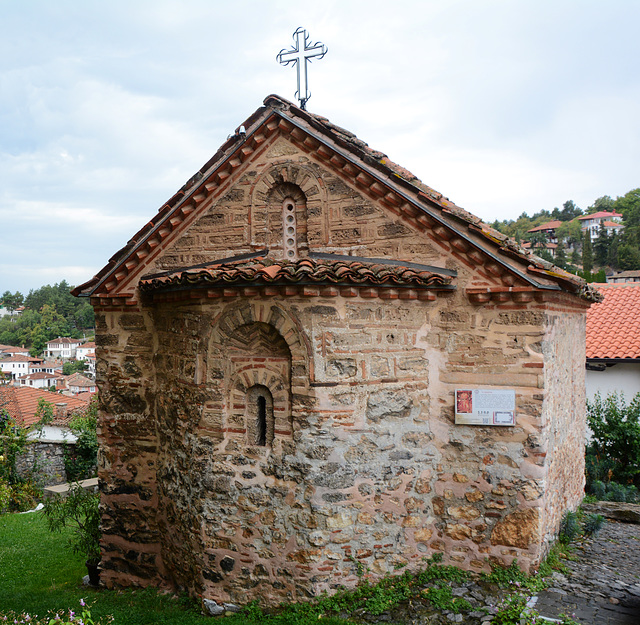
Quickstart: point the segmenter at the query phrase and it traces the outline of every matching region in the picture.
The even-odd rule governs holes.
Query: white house
[[[34,364],[38,364],[42,363],[42,360],[22,355],[18,355],[5,358],[0,360],[0,369],[5,375],[8,374],[11,379],[16,379],[21,376],[26,375],[30,373],[30,367]]]
[[[45,356],[65,359],[76,358],[76,349],[83,344],[83,340],[66,337],[59,337],[48,342],[45,352]]]
[[[62,376],[41,371],[39,372],[32,373],[18,377],[17,380],[20,384],[20,386],[26,386],[34,388],[42,388],[46,389],[57,386],[62,378]]]
[[[595,285],[605,298],[601,303],[594,304],[587,310],[586,377],[587,398],[591,400],[598,391],[603,397],[614,391],[623,393],[627,402],[640,392],[640,283],[628,283],[612,284],[608,283]]]
[[[582,232],[589,231],[592,240],[598,236],[601,224],[603,225],[608,236],[610,236],[614,231],[620,233],[625,227],[620,223],[624,215],[614,212],[600,211],[595,213],[581,216],[576,219],[580,220]]]
[[[77,360],[86,360],[86,357],[91,354],[95,356],[95,342],[86,342],[76,348],[76,354],[75,356]]]

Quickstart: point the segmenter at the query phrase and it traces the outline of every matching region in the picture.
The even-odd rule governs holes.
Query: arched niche
[[[318,220],[326,218],[323,207],[326,203],[326,194],[323,183],[317,172],[310,167],[300,164],[287,161],[280,163],[276,163],[255,182],[251,190],[251,200],[250,215],[252,246],[268,247],[272,256],[291,260],[308,256],[309,243],[308,232],[310,219],[314,222],[313,231],[319,231]],[[295,248],[286,243],[294,234]],[[289,232],[292,227],[294,232]]]

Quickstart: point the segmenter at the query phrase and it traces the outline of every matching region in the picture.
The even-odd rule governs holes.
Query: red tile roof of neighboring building
[[[622,283],[618,284],[599,284],[595,285],[604,296],[604,300],[600,303],[593,304],[587,312],[587,349],[586,354],[588,359],[640,359],[640,285],[631,283]]]
[[[53,405],[55,410],[61,409],[64,414],[54,417],[54,424],[63,424],[67,422],[70,415],[85,411],[90,402],[74,397],[67,397],[51,391],[26,387],[17,387],[6,385],[0,385],[0,410],[5,409],[18,425],[25,427],[35,424],[37,420],[36,415],[38,403],[41,398]],[[65,404],[63,408],[60,404]]]
[[[584,220],[597,219],[617,217],[623,218],[622,214],[614,212],[600,211],[595,213],[583,215],[576,218],[579,220]]]
[[[66,386],[68,389],[71,386],[86,387],[96,387],[96,382],[79,373],[75,373],[65,378]]]
[[[559,220],[553,220],[548,222],[547,222],[540,225],[527,231],[528,232],[533,232],[550,230],[554,230],[560,227],[563,222]]]

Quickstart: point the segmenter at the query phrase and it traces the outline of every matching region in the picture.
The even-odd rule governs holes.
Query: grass
[[[26,612],[44,617],[48,612],[78,608],[80,599],[84,599],[90,606],[93,620],[113,615],[115,625],[211,625],[212,618],[201,614],[198,607],[189,599],[156,593],[154,589],[136,590],[97,590],[81,586],[82,577],[87,573],[83,558],[73,553],[66,545],[71,532],[64,530],[62,534],[49,532],[43,513],[0,515],[0,614],[12,611],[18,613]],[[285,614],[268,617],[255,608],[247,613],[224,617],[224,625],[246,625],[261,623],[277,625],[317,623],[319,617],[304,614],[304,609],[300,609],[289,615]],[[335,617],[322,620],[325,625],[344,625],[347,621]]]

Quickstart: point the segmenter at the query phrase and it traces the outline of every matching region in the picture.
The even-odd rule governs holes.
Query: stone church
[[[89,297],[96,311],[97,376],[100,389],[100,484],[102,503],[102,578],[107,585],[158,585],[185,589],[216,601],[246,602],[247,592],[268,602],[303,598],[356,582],[358,564],[380,577],[400,567],[419,568],[424,557],[442,551],[445,561],[476,571],[487,570],[490,560],[536,567],[554,536],[564,509],[577,507],[583,490],[585,311],[599,297],[582,280],[549,265],[459,207],[347,131],[276,96],[271,96],[91,281],[74,289],[74,295]],[[514,400],[511,411],[495,411],[496,420],[457,421],[476,391],[499,391]]]

